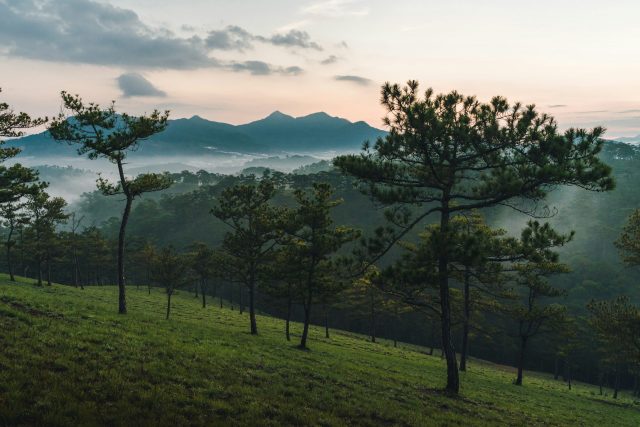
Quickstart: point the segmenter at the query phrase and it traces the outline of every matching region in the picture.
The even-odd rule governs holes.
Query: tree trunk
[[[325,333],[325,338],[329,339],[330,338],[329,329],[329,322],[328,309],[325,305],[324,315]]]
[[[40,256],[38,256],[37,263],[37,282],[38,286],[42,286],[43,285],[42,278],[42,262]]]
[[[300,343],[299,348],[303,349],[307,349],[307,344],[306,346],[307,341],[310,319],[311,308],[312,296],[310,292],[306,302],[304,305],[304,322],[303,331]]]
[[[51,274],[51,259],[50,250],[48,247],[47,252],[46,262],[47,270],[47,285],[50,286],[52,285]]]
[[[205,294],[206,286],[206,280],[207,279],[203,278],[201,280],[201,287],[202,303],[202,307],[205,308],[206,308],[206,292]]]
[[[616,399],[617,399],[619,390],[620,376],[619,371],[619,367],[616,367],[614,381],[614,391],[613,398]]]
[[[13,271],[12,260],[11,254],[12,242],[11,240],[14,229],[15,228],[11,225],[10,224],[9,232],[6,244],[6,250],[7,262],[8,270],[10,278],[10,281],[15,282],[15,279]]]
[[[166,319],[167,320],[168,320],[170,315],[171,301],[171,293],[167,293],[168,298],[167,301]]]
[[[523,373],[524,364],[526,347],[528,337],[522,335],[521,339],[520,354],[519,352],[518,364],[517,368],[518,368],[517,378],[515,382],[516,385],[522,385]]]
[[[572,388],[571,366],[570,361],[568,355],[565,363],[566,365],[565,370],[566,368],[566,379],[568,386],[569,390],[573,389]]]
[[[554,380],[558,380],[559,374],[559,359],[557,355],[555,355],[554,362]]]
[[[458,394],[459,390],[459,376],[454,344],[451,333],[451,322],[450,297],[448,267],[449,263],[448,256],[448,236],[449,220],[448,201],[445,200],[442,205],[440,230],[442,245],[439,256],[438,269],[438,277],[441,308],[441,323],[443,352],[445,355],[447,366],[447,380],[446,391],[453,394]]]
[[[249,301],[250,327],[252,335],[257,335],[258,333],[256,321],[255,308],[255,285],[256,284],[252,283],[249,288]]]
[[[119,314],[127,314],[125,283],[125,266],[124,262],[125,250],[125,237],[126,227],[128,222],[133,201],[133,197],[129,191],[128,185],[125,177],[121,160],[118,160],[117,163],[121,186],[126,196],[126,202],[121,221],[118,237],[118,249],[117,256],[118,274],[119,306]]]
[[[598,374],[599,382],[599,395],[603,395],[603,385],[604,377],[602,373],[601,372]]]
[[[374,343],[376,342],[376,316],[374,300],[373,292],[374,291],[370,290],[370,330],[371,342]]]
[[[459,371],[466,371],[466,367],[468,348],[468,340],[470,324],[470,272],[469,267],[466,266],[464,276],[464,291],[463,298],[464,296],[463,311],[463,329],[462,340],[461,357]]]
[[[240,314],[243,314],[244,312],[244,307],[243,294],[243,290],[242,286],[239,286],[239,306]]]
[[[287,341],[290,341],[290,320],[292,308],[292,300],[290,296],[289,295],[287,302],[287,310],[286,315],[285,332]]]

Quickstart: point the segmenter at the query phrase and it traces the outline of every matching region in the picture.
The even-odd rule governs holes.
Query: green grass
[[[282,320],[258,316],[259,337],[248,335],[248,315],[214,306],[203,309],[191,293],[181,292],[173,298],[172,319],[164,320],[166,296],[156,288],[149,297],[144,290],[128,289],[129,315],[117,315],[117,289],[113,287],[92,287],[83,291],[64,286],[38,287],[26,282],[12,284],[0,275],[0,425],[424,425],[605,425],[636,426],[640,424],[640,404],[624,393],[617,401],[599,394],[595,387],[577,383],[570,392],[563,383],[540,374],[526,373],[524,387],[513,386],[513,369],[472,360],[468,372],[462,374],[461,397],[451,399],[437,390],[444,386],[444,364],[438,356],[427,356],[414,347],[406,346],[396,349],[387,343],[372,344],[359,335],[335,331],[327,340],[320,328],[311,328],[310,351],[300,351],[284,339]]]

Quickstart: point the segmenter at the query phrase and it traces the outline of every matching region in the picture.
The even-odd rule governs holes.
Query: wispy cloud
[[[240,27],[236,26],[228,26],[221,30],[214,30],[209,32],[206,41],[207,47],[212,50],[243,51],[254,48],[254,42],[260,42],[276,46],[294,48],[311,49],[320,51],[324,49],[317,43],[311,40],[310,36],[307,32],[296,29],[291,29],[283,33],[277,33],[267,37],[259,35],[255,35]]]
[[[323,65],[328,65],[333,64],[339,61],[339,58],[335,55],[330,55],[330,56],[320,62]]]
[[[553,108],[551,109],[559,108],[563,108],[568,106],[565,104],[551,104],[553,105],[548,105],[548,108]]]
[[[122,92],[123,97],[166,97],[166,93],[163,91],[157,88],[148,80],[139,73],[125,73],[116,78],[119,87]]]
[[[320,16],[329,17],[344,17],[365,16],[369,14],[369,8],[360,0],[325,0],[314,3],[302,9],[303,13]]]
[[[353,75],[336,75],[335,77],[334,75],[334,80],[343,82],[347,82],[363,86],[367,86],[373,84],[372,80],[369,79],[364,77]]]
[[[618,111],[615,113],[620,114],[627,114],[640,113],[640,109],[630,109],[628,110]]]

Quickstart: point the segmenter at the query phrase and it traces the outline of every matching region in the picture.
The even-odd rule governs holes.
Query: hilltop
[[[565,384],[542,374],[528,373],[523,387],[512,386],[513,368],[473,360],[463,379],[461,398],[449,398],[437,390],[444,385],[443,363],[438,355],[428,356],[423,348],[401,344],[395,349],[389,341],[374,344],[355,334],[335,330],[327,340],[318,327],[311,330],[311,351],[300,351],[284,339],[282,320],[259,315],[260,336],[248,335],[246,315],[230,309],[226,301],[221,310],[217,300],[204,310],[192,294],[182,290],[174,299],[171,320],[164,321],[165,297],[160,289],[147,290],[128,287],[129,315],[116,315],[116,287],[89,287],[83,291],[65,286],[35,287],[26,278],[12,285],[3,274],[0,278],[0,411],[2,425],[201,425],[221,423],[239,425],[600,425],[635,426],[640,418],[640,405],[626,395],[615,401],[608,395],[600,396],[596,387],[578,383],[569,391]]]

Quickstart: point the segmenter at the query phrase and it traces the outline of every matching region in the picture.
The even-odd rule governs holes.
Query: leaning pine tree
[[[447,392],[459,392],[459,376],[451,330],[449,237],[449,220],[455,213],[499,205],[509,206],[529,214],[535,213],[536,203],[544,199],[548,191],[559,185],[573,185],[596,191],[606,191],[614,187],[610,168],[598,159],[604,129],[599,127],[592,130],[572,129],[560,134],[553,118],[537,112],[534,106],[510,105],[503,97],[495,97],[488,103],[481,103],[474,97],[467,97],[455,92],[435,96],[430,88],[421,99],[416,81],[409,81],[406,87],[386,83],[382,89],[382,103],[389,111],[384,123],[389,127],[389,135],[378,140],[372,151],[366,143],[362,154],[341,156],[335,160],[336,166],[359,179],[363,190],[379,202],[392,208],[386,217],[392,224],[386,245],[378,245],[378,257],[383,255],[391,245],[419,223],[434,214],[438,216],[441,249],[438,254],[437,271],[443,348],[447,363]]]
[[[119,292],[119,314],[127,314],[126,304],[124,262],[125,252],[125,232],[134,199],[146,193],[167,189],[173,182],[167,174],[142,174],[132,178],[125,176],[124,166],[127,153],[137,148],[140,142],[164,130],[167,125],[168,111],[161,113],[155,109],[150,115],[137,117],[117,113],[113,104],[104,109],[93,103],[85,104],[81,98],[62,91],[63,107],[71,113],[72,117],[68,118],[62,113],[50,126],[49,131],[55,140],[77,145],[79,155],[86,155],[91,159],[105,158],[117,166],[119,180],[113,184],[102,178],[98,179],[98,188],[105,195],[123,195],[126,201],[121,220],[118,239],[117,273]]]

